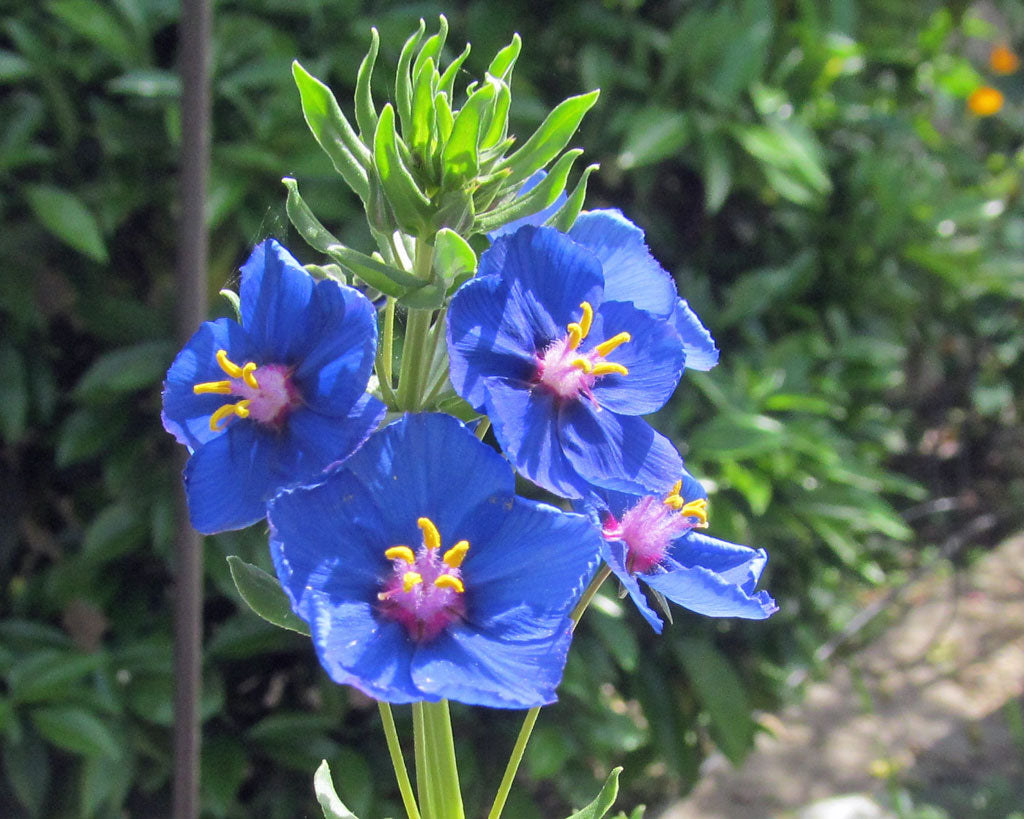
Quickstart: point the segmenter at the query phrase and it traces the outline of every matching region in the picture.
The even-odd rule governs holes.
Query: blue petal
[[[503,458],[490,447],[480,441],[454,417],[440,414],[407,415],[376,433],[343,466],[359,476],[392,526],[386,534],[393,539],[390,545],[402,542],[414,547],[420,543],[421,534],[415,523],[420,516],[427,516],[436,524],[444,541],[462,538],[463,521],[473,509],[495,495],[508,496],[514,494],[514,476]]]
[[[502,378],[528,382],[536,371],[536,349],[548,343],[543,339],[537,341],[533,328],[521,320],[520,311],[510,301],[509,287],[496,275],[471,280],[461,287],[451,302],[448,315],[447,340],[449,351],[451,383],[459,394],[479,411],[484,403],[484,385],[488,379]]]
[[[663,630],[663,622],[649,605],[639,586],[636,576],[628,571],[625,566],[626,556],[626,545],[621,541],[605,541],[602,550],[603,558],[626,590],[639,611],[652,627],[656,633],[661,634]]]
[[[367,602],[335,601],[318,592],[312,595],[310,624],[314,644],[321,663],[331,678],[337,683],[351,685],[376,699],[398,704],[439,699],[417,688],[410,674],[410,665],[416,646],[407,636],[405,628],[397,622],[379,618],[375,615],[372,604]]]
[[[564,189],[558,196],[553,204],[538,212],[521,218],[508,223],[487,234],[492,243],[499,237],[513,233],[521,227],[528,225],[541,225],[557,212],[568,199]],[[517,197],[526,194],[542,181],[547,175],[546,171],[538,170],[525,181],[517,192]]]
[[[730,543],[690,531],[674,542],[663,565],[668,571],[643,575],[642,579],[669,599],[695,612],[709,616],[732,616],[750,619],[765,619],[777,610],[776,602],[764,591],[753,593],[767,559],[765,552]]]
[[[479,507],[468,516],[473,526],[464,529],[471,546],[461,569],[466,587],[467,621],[482,631],[503,630],[509,625],[495,626],[511,610],[523,609],[528,619],[553,624],[568,615],[596,567],[599,558],[600,535],[584,515],[567,513],[546,504],[506,496],[501,504]]]
[[[315,478],[327,468],[346,459],[365,442],[385,415],[386,407],[378,400],[365,392],[352,408],[347,418],[329,417],[305,408],[298,409],[291,414],[282,433],[279,462],[276,467],[280,487],[289,486]]]
[[[209,417],[221,406],[234,400],[231,396],[211,394],[195,395],[192,387],[199,383],[223,380],[227,377],[216,361],[217,350],[225,349],[232,361],[247,361],[252,359],[254,352],[244,331],[237,322],[224,318],[213,322],[205,322],[189,340],[169,368],[164,385],[162,419],[164,427],[181,443],[193,450],[223,432],[210,430]]]
[[[198,448],[186,465],[184,476],[191,522],[194,528],[205,534],[242,528],[262,519],[266,513],[266,501],[277,486],[274,475],[275,447],[267,437],[258,433],[250,421],[230,421],[227,431]]]
[[[268,515],[271,529],[270,549],[279,580],[291,599],[293,608],[298,615],[309,621],[312,590],[324,593],[337,603],[344,600],[372,602],[379,588],[380,579],[389,572],[392,563],[384,557],[385,550],[395,544],[388,541],[387,528],[380,510],[361,482],[347,470],[341,470],[325,477],[322,483],[281,492],[269,502]]]
[[[493,636],[462,626],[448,629],[433,641],[418,648],[413,663],[412,676],[421,691],[470,704],[504,708],[530,708],[556,701],[555,690],[561,679],[572,633],[569,618],[565,616],[553,635],[550,630],[538,632],[531,628],[517,633],[513,624],[506,632]],[[508,614],[517,625],[521,621],[512,613]]]
[[[570,460],[563,451],[563,443],[560,436],[560,402],[547,390],[528,390],[525,385],[495,381],[488,385],[486,396],[486,412],[492,423],[495,436],[505,454],[520,473],[534,483],[562,497],[569,498],[581,498],[588,488],[587,482],[579,475]]]
[[[682,459],[669,441],[637,416],[621,416],[608,410],[593,407],[587,402],[577,401],[566,405],[560,419],[559,434],[565,453],[575,470],[583,479],[596,486],[639,494],[660,493],[670,487],[682,470]]]
[[[529,327],[533,334],[536,352],[552,340],[566,335],[566,324],[580,320],[580,302],[587,301],[597,308],[602,300],[603,279],[600,263],[592,254],[553,228],[524,227],[513,234],[498,240],[492,248],[481,255],[479,276],[498,275],[510,290],[503,321],[507,327]],[[500,258],[500,266],[494,263]]]
[[[685,355],[685,366],[690,369],[705,371],[709,370],[717,364],[719,359],[719,351],[711,335],[684,299],[679,299],[671,317],[671,321],[682,339]]]
[[[258,245],[241,269],[240,310],[242,324],[266,363],[297,364],[310,338],[302,329],[303,317],[312,297],[315,282],[289,252],[273,239],[268,239]]]
[[[592,349],[599,342],[622,331],[630,332],[631,340],[619,346],[609,354],[608,361],[624,365],[629,370],[628,375],[609,374],[598,379],[593,388],[594,396],[601,407],[620,414],[637,415],[649,414],[661,408],[675,390],[683,369],[683,351],[677,335],[668,322],[659,320],[627,303],[621,302],[604,302],[599,311],[602,324],[598,334],[592,333],[583,348]]]
[[[637,307],[663,318],[668,317],[677,299],[675,283],[672,278],[652,256],[646,244],[643,231],[627,219],[617,210],[595,210],[580,215],[568,235],[596,255],[602,264],[605,282],[605,300],[631,302]]]
[[[345,416],[364,390],[372,370],[377,341],[376,313],[370,301],[359,291],[330,281],[317,282],[301,331],[312,341],[294,373],[295,382],[306,404],[318,412],[328,415]]]

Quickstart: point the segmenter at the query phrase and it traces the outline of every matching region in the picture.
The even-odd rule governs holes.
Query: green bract
[[[362,255],[342,245],[317,219],[299,195],[296,180],[286,179],[288,216],[305,240],[330,258],[346,273],[378,291],[417,308],[441,306],[447,289],[474,271],[464,269],[466,254],[458,253],[457,270],[429,269],[411,275],[401,257],[399,233],[432,245],[441,230],[468,238],[549,208],[563,192],[580,149],[565,150],[583,117],[598,99],[598,91],[568,98],[554,108],[530,137],[520,143],[509,131],[508,117],[511,104],[510,78],[522,44],[518,35],[494,56],[483,78],[457,91],[454,83],[470,50],[469,45],[445,66],[443,54],[448,31],[448,21],[441,15],[438,32],[426,38],[423,20],[401,50],[394,85],[394,102],[376,108],[370,84],[379,49],[379,34],[372,28],[370,47],[358,70],[354,99],[354,128],[329,88],[296,62],[292,69],[307,124],[345,182],[362,200],[381,258]],[[571,226],[581,207],[592,166],[585,170],[565,205],[548,220],[564,231]],[[548,167],[547,177],[519,199],[516,195],[529,176]]]

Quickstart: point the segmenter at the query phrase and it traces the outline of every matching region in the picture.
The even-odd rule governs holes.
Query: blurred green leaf
[[[625,170],[646,166],[677,155],[690,141],[690,121],[684,112],[652,106],[642,108],[631,120],[618,161],[619,166]]]
[[[22,703],[34,703],[48,701],[58,701],[69,697],[83,678],[105,665],[108,660],[103,653],[82,654],[50,649],[42,649],[20,659],[8,675],[7,682],[12,700]]]
[[[97,358],[77,383],[74,393],[78,400],[89,401],[116,396],[121,393],[130,392],[159,384],[171,361],[173,348],[171,341],[160,340],[115,350]]]
[[[710,718],[712,735],[727,758],[735,764],[739,764],[749,751],[753,743],[754,727],[745,688],[729,662],[712,644],[700,639],[683,639],[678,642],[678,654],[697,696]]]
[[[51,788],[51,765],[49,755],[45,746],[34,731],[23,731],[20,740],[15,742],[5,742],[1,756],[5,778],[30,817],[42,817],[42,811]]]
[[[588,805],[581,810],[572,814],[568,819],[601,819],[613,806],[618,794],[618,777],[622,771],[622,767],[616,767],[609,774],[598,796]]]
[[[47,185],[28,185],[24,189],[29,205],[43,226],[64,243],[99,263],[107,263],[109,257],[98,222],[95,217],[74,193]]]
[[[117,758],[121,756],[121,746],[112,730],[92,712],[77,706],[53,706],[34,709],[31,713],[32,722],[43,737],[55,745],[65,750],[85,757],[102,756]]]
[[[117,15],[108,8],[94,0],[55,0],[47,4],[47,9],[69,28],[88,40],[111,57],[119,64],[127,66],[144,59],[143,53]]]
[[[0,343],[0,435],[7,444],[12,445],[17,444],[26,432],[29,404],[28,380],[24,361],[13,346],[8,343]]]

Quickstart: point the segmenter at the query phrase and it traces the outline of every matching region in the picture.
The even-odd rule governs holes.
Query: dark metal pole
[[[209,0],[182,0],[179,30],[180,51],[182,146],[180,177],[181,214],[177,276],[178,292],[178,335],[184,342],[205,318],[208,244],[206,194],[210,148],[210,50],[212,15]],[[201,687],[202,629],[202,539],[189,523],[183,490],[179,488],[177,527],[175,589],[175,664],[176,686],[175,703],[173,816],[177,819],[194,819],[199,816],[200,725],[199,706]]]

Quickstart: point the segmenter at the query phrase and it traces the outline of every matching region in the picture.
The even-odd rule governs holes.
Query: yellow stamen
[[[414,554],[411,548],[402,544],[388,548],[385,552],[385,557],[390,560],[402,560],[409,564],[413,564],[415,560]]]
[[[583,339],[589,334],[592,325],[593,317],[593,309],[589,302],[584,301],[580,305],[583,312],[579,325],[581,327]]]
[[[460,540],[455,545],[445,552],[443,559],[444,563],[453,568],[457,568],[462,564],[470,545],[467,540]]]
[[[671,507],[677,511],[683,507],[684,502],[680,494],[682,486],[682,479],[677,480],[669,494],[664,498],[664,504]]]
[[[593,368],[592,364],[587,358],[578,357],[572,361],[571,365],[575,368],[579,369],[588,374],[592,372]]]
[[[567,330],[569,334],[569,340],[568,345],[569,349],[573,350],[577,349],[584,335],[581,327],[578,323],[574,322],[567,325]]]
[[[422,530],[424,543],[428,549],[436,549],[440,548],[441,540],[438,530],[434,523],[428,517],[420,517],[417,521],[417,525]]]
[[[193,394],[231,394],[232,390],[231,383],[226,380],[222,381],[206,382],[193,385]]]
[[[680,511],[681,514],[686,517],[694,517],[698,519],[697,528],[706,528],[708,524],[707,505],[706,499],[701,498],[689,502],[684,505]]]
[[[246,384],[254,389],[259,389],[259,385],[254,376],[254,372],[257,368],[257,365],[253,362],[248,362],[242,367],[241,376],[242,379]]]
[[[624,343],[631,341],[631,335],[627,332],[621,332],[597,345],[593,350],[600,356],[606,356],[612,351]]]
[[[414,586],[423,582],[421,574],[417,572],[409,571],[404,574],[402,579],[403,589],[407,593],[412,590]]]
[[[449,588],[454,590],[459,593],[464,593],[464,585],[460,579],[448,574],[444,574],[437,577],[434,581],[434,585],[439,588]]]
[[[628,369],[624,366],[620,364],[611,362],[600,362],[594,365],[591,375],[600,376],[615,373],[623,376],[628,375]]]
[[[232,378],[241,378],[243,369],[229,360],[227,350],[222,349],[216,353],[216,360],[223,371]]]
[[[209,423],[211,431],[219,431],[221,427],[221,423],[233,415],[243,418],[247,418],[250,415],[248,407],[252,400],[244,399],[233,404],[227,404],[222,406],[211,415]]]

